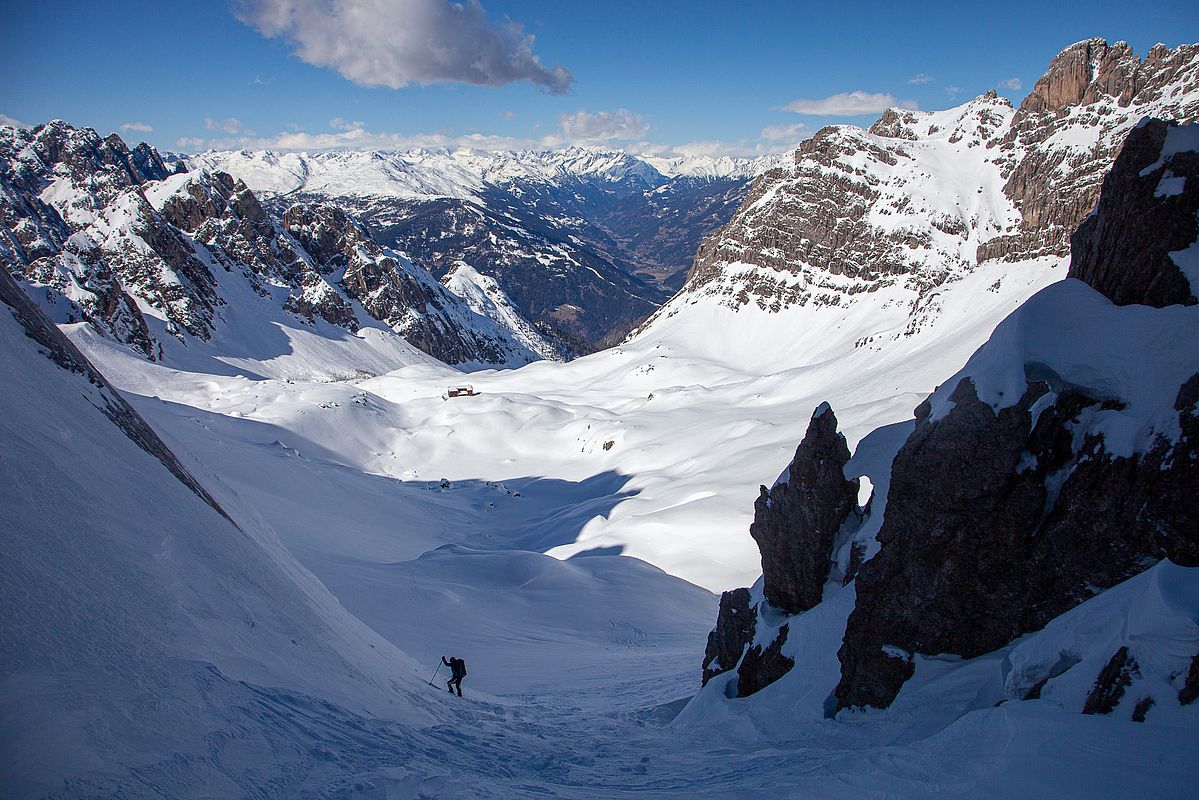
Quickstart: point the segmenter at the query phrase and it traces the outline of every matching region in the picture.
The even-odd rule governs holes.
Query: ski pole
[[[434,686],[433,681],[440,668],[442,664],[439,662],[436,667],[435,671],[431,677],[428,682],[430,686]]]

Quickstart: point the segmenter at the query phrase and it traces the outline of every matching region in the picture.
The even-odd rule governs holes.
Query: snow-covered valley
[[[874,428],[910,419],[912,408],[953,371],[1026,296],[1063,276],[1063,264],[1050,262],[977,274],[952,288],[945,307],[972,309],[909,336],[890,337],[886,311],[907,305],[881,291],[870,308],[812,310],[810,338],[789,340],[761,314],[746,341],[712,344],[688,331],[653,332],[586,359],[470,375],[477,396],[442,399],[461,374],[426,362],[362,381],[305,380],[281,358],[253,370],[291,375],[281,379],[187,372],[145,362],[80,325],[71,333],[221,502],[250,514],[357,619],[414,660],[402,684],[431,718],[413,728],[373,709],[369,718],[292,700],[284,740],[298,755],[278,794],[352,797],[539,796],[754,797],[790,793],[822,797],[973,796],[1114,796],[1136,789],[1161,797],[1188,796],[1195,745],[1192,719],[1184,713],[1146,728],[1124,720],[1085,718],[1065,700],[995,708],[990,689],[1007,671],[1004,651],[968,662],[931,660],[893,709],[825,721],[821,709],[836,677],[835,649],[854,590],[841,590],[808,619],[809,659],[772,691],[732,703],[709,691],[684,706],[698,688],[699,659],[715,613],[715,591],[753,582],[761,568],[747,531],[757,484],[774,481],[818,402],[829,399],[842,413],[851,446]],[[1194,639],[1199,577],[1191,570],[1164,567],[1123,592],[1166,596],[1143,614],[1146,637],[1184,642]],[[240,764],[247,739],[233,734],[218,756],[183,756],[183,764],[160,764],[127,793],[188,792],[220,772],[248,787],[261,774]],[[465,702],[447,699],[441,685],[423,687],[444,653],[461,653],[470,663]],[[687,322],[703,331],[738,313],[714,303]],[[1079,610],[1090,638],[1111,636],[1101,604],[1096,622]],[[871,320],[877,345],[858,345],[863,319]],[[747,356],[765,350],[779,371],[768,372]],[[1149,757],[1157,764],[1151,776],[1137,767]]]
[[[0,782],[12,797],[502,798],[691,797],[1193,797],[1199,780],[1199,542],[1193,488],[1199,477],[1199,124],[1199,46],[1155,48],[1143,62],[1125,45],[1089,39],[1064,50],[1018,110],[993,92],[939,113],[890,109],[873,127],[829,126],[757,178],[726,226],[703,243],[683,287],[617,345],[571,361],[564,340],[521,307],[520,280],[489,275],[485,250],[447,266],[375,241],[353,187],[410,223],[409,194],[477,216],[516,169],[556,207],[593,188],[578,175],[661,188],[690,168],[712,178],[758,174],[750,163],[647,161],[593,149],[483,156],[469,151],[276,157],[275,153],[212,153],[173,173],[154,150],[58,122],[0,134],[0,526]],[[446,692],[446,654],[469,663],[461,699]],[[324,197],[259,203],[253,187],[287,193],[304,185]],[[533,277],[574,276],[540,254],[524,254]],[[449,217],[423,217],[406,235],[423,242]],[[611,279],[562,250],[575,269],[619,290]],[[512,218],[528,223],[548,206],[533,202]],[[556,248],[534,225],[517,238]]]

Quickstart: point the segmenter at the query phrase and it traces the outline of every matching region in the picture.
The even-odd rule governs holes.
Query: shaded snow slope
[[[431,720],[418,697],[414,663],[347,613],[280,545],[273,532],[232,496],[224,501],[240,530],[138,446],[105,415],[101,388],[47,358],[4,306],[0,306],[0,359],[6,378],[1,388],[0,528],[5,554],[0,569],[5,598],[0,620],[4,782],[14,796],[32,796],[63,788],[65,779],[82,794],[125,781],[127,770],[151,776],[172,758],[182,767],[173,791],[189,792],[200,785],[231,792],[281,776],[281,762],[225,760],[224,776],[207,766],[214,745],[248,754],[271,747],[273,724],[254,703],[338,704],[351,713],[382,714],[414,726]],[[214,476],[193,466],[202,481]]]

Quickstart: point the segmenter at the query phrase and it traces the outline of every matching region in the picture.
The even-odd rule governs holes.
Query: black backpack
[[[458,658],[453,659],[456,663],[452,665],[454,673],[461,677],[465,677],[467,673],[465,662],[462,658]]]

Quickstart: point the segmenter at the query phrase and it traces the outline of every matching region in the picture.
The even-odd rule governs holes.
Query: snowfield
[[[718,280],[684,289],[623,344],[565,364],[479,263],[456,262],[443,283],[465,310],[520,345],[511,369],[452,368],[423,353],[347,299],[362,325],[356,332],[282,311],[289,287],[267,281],[260,294],[240,275],[206,259],[220,293],[211,340],[180,333],[160,307],[137,300],[158,350],[154,361],[50,307],[60,327],[149,424],[215,503],[188,487],[115,421],[101,385],[55,364],[4,303],[0,310],[0,793],[17,798],[695,798],[1192,798],[1199,794],[1199,705],[1175,700],[1199,641],[1199,570],[1161,561],[996,651],[977,657],[914,655],[915,673],[889,709],[830,713],[840,646],[857,587],[839,584],[853,542],[844,541],[819,605],[785,619],[764,603],[756,634],[761,645],[786,621],[790,672],[750,697],[733,698],[734,671],[699,682],[720,591],[747,586],[762,599],[760,552],[748,533],[760,487],[776,483],[821,404],[832,407],[853,456],[844,474],[863,479],[859,503],[873,506],[854,539],[874,556],[895,454],[913,428],[913,410],[928,398],[934,415],[947,413],[956,381],[967,375],[995,409],[1016,401],[1029,375],[1121,401],[1086,417],[1116,453],[1133,453],[1178,430],[1170,391],[1198,368],[1199,307],[1117,307],[1068,273],[1063,257],[977,263],[977,247],[1020,221],[981,142],[953,137],[997,97],[944,112],[913,116],[929,141],[901,140],[912,158],[883,170],[894,209],[869,219],[884,234],[932,225],[897,280],[863,280],[808,263],[795,270],[727,260]],[[263,191],[478,200],[487,187],[595,174],[606,181],[661,185],[667,176],[749,176],[783,160],[645,159],[593,149],[505,156],[456,151],[368,154],[207,153],[198,162],[231,169]],[[1140,668],[1111,716],[1080,713],[1097,673],[1121,645],[1136,649]],[[99,210],[51,183],[47,198],[86,218],[95,234],[130,238],[118,203]],[[816,300],[728,302],[744,279],[766,287],[815,287]],[[442,655],[465,658],[464,698],[448,695]],[[182,175],[149,188],[157,205],[190,180]],[[1131,706],[1151,695],[1158,704],[1143,724],[1130,720]],[[1195,245],[1172,256],[1194,275]],[[865,150],[840,166],[866,170]],[[468,380],[474,396],[446,396]]]
[[[1164,564],[1069,613],[1049,628],[977,660],[925,658],[892,709],[824,718],[825,703],[838,674],[836,652],[854,590],[829,585],[824,603],[794,621],[788,648],[798,667],[751,699],[725,700],[722,675],[696,696],[705,637],[715,618],[715,591],[754,582],[761,569],[747,531],[758,483],[770,484],[786,465],[816,404],[831,401],[852,446],[882,425],[850,464],[885,493],[891,455],[906,431],[914,407],[966,361],[999,322],[1033,292],[1064,277],[1062,262],[978,268],[940,291],[937,315],[907,335],[913,295],[899,288],[874,292],[850,307],[800,308],[778,315],[699,299],[618,348],[565,364],[540,362],[515,370],[471,374],[478,396],[441,399],[462,374],[424,358],[377,378],[304,380],[310,357],[303,343],[258,365],[248,356],[220,375],[147,363],[80,325],[70,331],[220,501],[283,544],[276,557],[293,559],[336,598],[349,627],[362,625],[399,651],[394,698],[422,712],[419,722],[376,705],[356,711],[267,693],[267,699],[221,698],[239,708],[273,709],[252,725],[284,725],[288,767],[249,766],[244,750],[206,756],[174,740],[158,747],[152,779],[110,778],[127,796],[196,795],[219,779],[245,794],[279,768],[277,796],[480,797],[924,797],[1124,796],[1189,797],[1197,779],[1194,714],[1184,708],[1145,723],[1080,715],[1079,700],[1113,642],[1130,636],[1179,654],[1199,646],[1199,572]],[[1078,651],[1083,664],[1053,682],[1041,701],[1005,703],[1047,659],[1065,647]],[[423,688],[444,653],[466,657],[465,700],[450,700],[441,683]],[[96,765],[79,786],[94,787]]]

